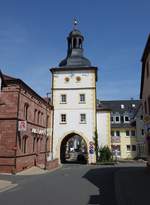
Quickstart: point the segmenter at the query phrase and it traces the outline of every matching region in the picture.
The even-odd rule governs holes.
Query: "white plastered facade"
[[[66,71],[60,68],[57,70],[52,70],[52,98],[54,109],[53,144],[53,157],[60,159],[60,149],[62,140],[69,134],[74,133],[80,135],[84,139],[86,143],[88,148],[90,141],[93,141],[94,134],[96,127],[96,74],[96,70],[88,68],[83,70],[82,69],[72,70],[71,68]],[[86,123],[80,123],[80,114],[86,114]],[[85,94],[85,103],[80,103],[80,94]],[[66,114],[66,123],[61,123],[61,114]],[[61,95],[66,95],[66,103],[61,103]],[[89,156],[89,163],[95,162],[95,156],[91,161]],[[67,77],[70,81],[65,81]],[[76,80],[79,78],[80,76],[80,80]]]

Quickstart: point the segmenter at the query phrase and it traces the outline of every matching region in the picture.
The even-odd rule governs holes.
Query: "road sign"
[[[89,151],[90,154],[94,154],[94,149],[92,149],[90,150]]]
[[[26,131],[27,129],[27,122],[25,121],[19,121],[18,124],[18,131]]]
[[[91,142],[89,144],[89,152],[90,154],[94,154],[94,144],[95,143]]]
[[[90,140],[89,145],[93,145],[95,144],[91,141]]]

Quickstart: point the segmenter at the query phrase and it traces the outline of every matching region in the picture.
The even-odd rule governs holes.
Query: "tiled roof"
[[[111,109],[109,107],[102,103],[97,101],[97,111],[111,111]]]
[[[122,114],[126,112],[134,113],[138,107],[140,103],[140,101],[138,100],[113,100],[111,101],[101,101],[102,104],[112,110],[112,113],[117,113],[118,111],[118,113]]]
[[[14,77],[3,74],[3,79],[6,80],[16,80],[16,78],[14,78]]]
[[[37,97],[45,103],[46,103],[47,105],[47,101],[38,94],[30,87],[23,81],[20,79],[15,78],[7,75],[3,74],[1,70],[0,71],[0,75],[1,75],[3,80],[5,84],[14,83],[16,83],[23,86],[24,88],[33,93],[31,94]],[[48,104],[48,105],[52,107],[49,103]]]

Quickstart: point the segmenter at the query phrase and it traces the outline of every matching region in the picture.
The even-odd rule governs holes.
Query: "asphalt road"
[[[71,165],[66,165],[59,169],[53,172],[42,174],[44,175],[28,176],[11,176],[7,175],[3,176],[1,174],[0,178],[7,179],[13,181],[11,182],[18,185],[13,188],[8,190],[0,193],[0,205],[68,205],[85,205],[89,204],[112,205],[134,205],[149,204],[148,200],[150,192],[149,185],[150,187],[150,172],[145,169],[144,165],[133,165],[129,164],[116,166],[115,167],[111,166],[96,166],[69,164]]]

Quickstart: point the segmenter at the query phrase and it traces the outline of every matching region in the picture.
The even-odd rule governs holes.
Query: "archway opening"
[[[87,150],[87,145],[84,139],[79,135],[75,133],[72,133],[68,135],[62,140],[60,150],[60,157],[61,163],[71,163],[82,164],[86,164],[88,159],[86,158],[88,157]]]

